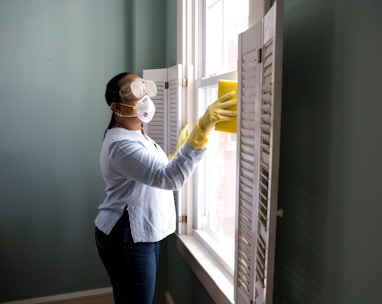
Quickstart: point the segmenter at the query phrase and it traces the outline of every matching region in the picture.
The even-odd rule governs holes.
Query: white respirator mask
[[[139,100],[135,106],[123,103],[118,103],[122,106],[132,107],[135,111],[136,110],[137,115],[125,115],[115,113],[120,117],[137,117],[144,123],[149,123],[152,119],[155,113],[156,108],[152,100],[149,96],[145,95]]]

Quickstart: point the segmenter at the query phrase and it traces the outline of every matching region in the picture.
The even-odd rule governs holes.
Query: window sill
[[[177,246],[178,250],[212,298],[216,303],[229,304],[234,304],[234,289],[232,276],[228,274],[222,266],[218,264],[210,253],[197,241],[195,237],[188,235],[177,235]]]

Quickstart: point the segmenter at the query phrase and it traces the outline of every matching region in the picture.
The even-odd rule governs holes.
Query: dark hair
[[[117,75],[110,79],[106,86],[105,97],[108,106],[110,106],[112,102],[118,102],[120,101],[120,97],[119,92],[120,88],[118,84],[119,81],[130,73],[126,72],[124,72]],[[110,122],[106,130],[105,129],[105,134],[108,129],[112,128],[115,124],[116,123],[114,113],[112,113]]]

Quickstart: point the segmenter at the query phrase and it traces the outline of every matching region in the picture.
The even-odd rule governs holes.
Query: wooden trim
[[[37,298],[7,302],[1,303],[4,304],[65,304],[114,304],[112,290],[111,288],[101,288],[92,290],[69,293],[58,295],[46,297]]]

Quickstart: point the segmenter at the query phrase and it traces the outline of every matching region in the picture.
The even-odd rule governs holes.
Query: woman
[[[142,130],[142,123],[149,123],[155,113],[155,106],[150,97],[156,96],[156,86],[154,82],[141,79],[137,74],[121,73],[112,78],[107,85],[105,94],[106,102],[113,112],[110,123],[105,133],[100,155],[101,172],[106,185],[105,191],[106,195],[95,221],[96,229],[96,242],[99,254],[109,275],[112,286],[115,303],[152,303],[155,287],[156,272],[159,255],[159,242],[175,231],[176,215],[172,191],[181,188],[203,156],[208,139],[208,134],[218,121],[228,121],[234,119],[236,111],[225,110],[237,102],[229,99],[234,93],[226,94],[211,105],[199,120],[188,138],[183,130],[177,144],[178,150],[169,161],[163,150]]]

